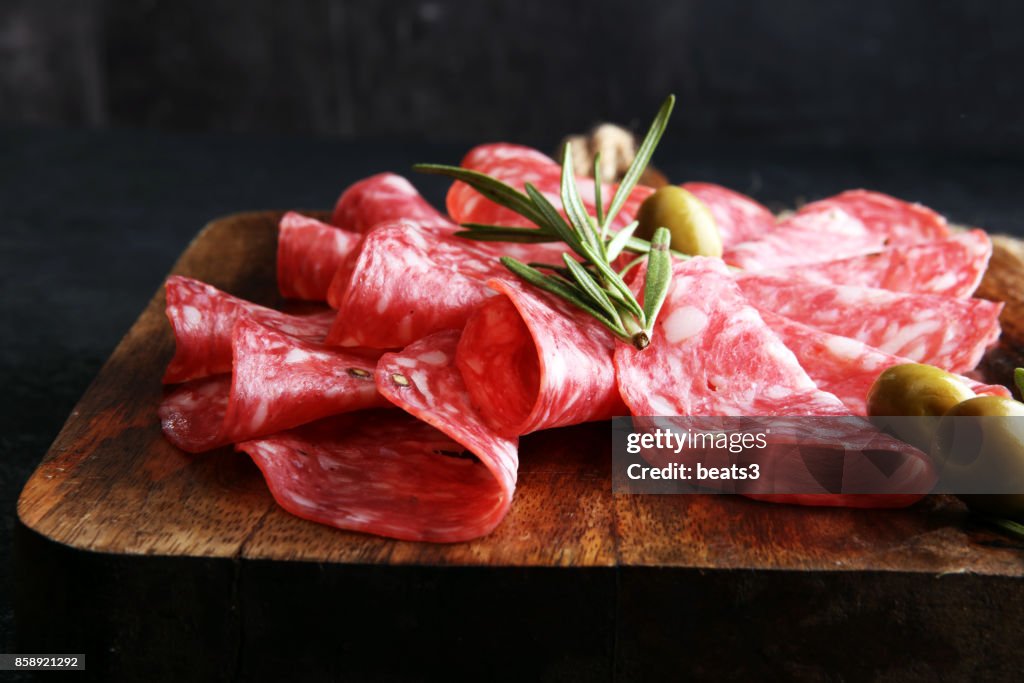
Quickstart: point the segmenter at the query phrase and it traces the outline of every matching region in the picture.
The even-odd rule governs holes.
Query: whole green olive
[[[867,411],[877,426],[922,450],[928,450],[940,416],[954,406],[975,396],[974,392],[959,378],[937,367],[913,363],[892,366],[881,373],[870,388],[867,398]],[[910,418],[885,420],[887,416]]]
[[[943,489],[969,491],[959,496],[973,510],[992,515],[1014,518],[1024,517],[1024,404],[1005,397],[993,396],[979,396],[960,403],[945,413],[938,425],[931,449],[932,460],[944,481]],[[1019,493],[978,493],[994,489]]]
[[[722,241],[711,212],[696,196],[681,187],[669,185],[660,188],[644,200],[637,214],[638,226],[636,236],[650,240],[657,228],[666,227],[671,233],[671,248],[680,252],[692,255],[720,257],[722,253]]]

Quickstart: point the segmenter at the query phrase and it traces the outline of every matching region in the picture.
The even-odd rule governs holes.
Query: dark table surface
[[[152,295],[178,255],[205,222],[227,213],[251,209],[328,208],[345,185],[368,174],[388,170],[404,173],[415,160],[456,162],[466,147],[328,140],[155,133],[134,131],[0,130],[0,447],[0,652],[14,652],[10,547],[19,491],[106,357]],[[1019,160],[902,150],[818,150],[692,147],[660,150],[655,163],[675,181],[698,179],[720,182],[752,195],[776,209],[853,187],[868,187],[926,203],[956,221],[985,227],[992,231],[1024,235],[1024,164]],[[443,202],[444,182],[436,178],[415,178],[415,182],[434,203]]]

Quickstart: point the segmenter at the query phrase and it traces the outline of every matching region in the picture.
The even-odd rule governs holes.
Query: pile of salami
[[[499,524],[513,503],[520,435],[617,416],[734,415],[745,416],[864,415],[867,390],[882,369],[911,359],[967,374],[999,335],[999,303],[971,298],[991,255],[991,243],[982,231],[953,232],[936,212],[874,192],[855,190],[807,205],[781,220],[750,198],[714,184],[684,184],[711,209],[725,246],[724,258],[678,260],[651,346],[641,352],[616,340],[590,316],[514,277],[497,260],[506,253],[524,261],[557,262],[565,245],[470,242],[453,234],[463,222],[530,227],[524,219],[456,182],[447,194],[447,217],[433,209],[404,178],[386,173],[357,182],[340,196],[329,224],[293,212],[280,221],[276,276],[283,297],[324,303],[319,309],[297,315],[267,308],[178,275],[166,282],[167,314],[177,343],[159,416],[168,441],[193,454],[232,444],[255,460],[278,504],[295,515],[329,525],[403,539],[454,543],[487,534]],[[559,207],[560,166],[536,150],[503,143],[473,148],[462,164],[521,188],[530,181]],[[908,504],[907,496],[782,496],[782,502],[872,506]],[[616,220],[616,228],[630,222],[650,188],[637,187]],[[902,453],[910,477],[931,475],[911,449]],[[1006,389],[967,379],[976,392],[1007,395]],[[582,197],[593,197],[592,180],[579,178]]]

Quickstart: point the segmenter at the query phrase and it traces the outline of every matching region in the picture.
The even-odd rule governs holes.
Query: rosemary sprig
[[[526,184],[523,192],[495,178],[461,167],[433,164],[419,164],[413,167],[419,172],[442,175],[464,182],[492,201],[513,211],[534,224],[536,228],[502,226],[468,223],[455,235],[481,241],[526,242],[564,242],[577,257],[563,253],[563,264],[527,264],[510,257],[501,257],[502,264],[520,278],[569,302],[592,316],[619,338],[641,350],[649,345],[655,321],[668,292],[672,274],[671,259],[673,255],[687,257],[669,249],[670,232],[660,227],[649,242],[634,236],[636,221],[613,234],[610,227],[644,172],[666,127],[674,105],[674,96],[670,95],[661,106],[622,181],[605,210],[597,168],[600,160],[595,158],[594,204],[596,216],[590,215],[579,193],[572,157],[571,142],[563,150],[560,197],[565,216],[534,186]],[[642,307],[622,277],[642,260],[648,264]],[[644,255],[617,272],[613,263],[624,251]]]

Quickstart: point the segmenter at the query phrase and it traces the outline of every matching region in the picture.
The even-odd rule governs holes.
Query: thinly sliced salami
[[[861,221],[871,233],[884,236],[889,244],[913,244],[947,237],[950,233],[946,220],[939,214],[920,204],[906,202],[878,192],[859,189],[842,192],[835,196],[807,204],[798,211],[798,215],[826,214],[837,209],[848,213]]]
[[[282,218],[279,225],[277,259],[277,278],[279,290],[284,297],[326,302],[328,288],[336,272],[356,250],[362,239],[362,234],[341,229],[295,212],[288,212]]]
[[[617,391],[612,358],[614,338],[590,316],[547,294],[511,279],[494,279],[489,285],[501,294],[482,305],[465,326],[458,349],[457,362],[474,403],[485,420],[498,432],[509,436],[525,434],[542,429],[581,423],[627,414]]]
[[[340,300],[338,313],[327,340],[331,344],[343,346],[364,346],[376,348],[400,348],[428,334],[445,329],[461,328],[475,308],[492,293],[485,284],[488,279],[507,272],[496,258],[473,249],[472,242],[425,232],[412,224],[400,222],[379,227],[367,235]]]
[[[162,402],[159,412],[164,432],[169,441],[183,450],[196,453],[298,426],[332,415],[388,404],[376,391],[373,361],[325,347],[301,341],[250,320],[241,319],[236,323],[233,334],[233,370],[231,376],[222,375],[193,381],[176,388]]]
[[[1003,304],[977,299],[961,299],[932,295],[910,294],[885,290],[824,284],[795,280],[791,277],[757,274],[741,274],[736,276],[743,292],[756,307],[841,336],[854,338],[888,353],[961,373],[974,369],[988,346],[995,342],[1000,332],[998,317]]]
[[[780,222],[777,227],[757,239],[728,247],[724,250],[724,258],[728,263],[749,270],[756,271],[783,268],[789,266],[833,260],[877,252],[884,246],[885,236],[870,232],[859,219],[839,208],[828,211],[794,215]]]
[[[761,311],[761,316],[788,348],[793,352],[803,368],[819,388],[838,397],[853,415],[867,415],[866,397],[871,386],[882,371],[894,365],[913,362],[908,359],[895,356],[869,346],[858,340],[831,334],[796,322],[773,313]],[[979,395],[1011,396],[1005,386],[987,385],[962,376],[964,383]]]
[[[529,182],[549,199],[556,208],[561,208],[560,190],[561,168],[559,164],[539,151],[519,145],[498,143],[481,145],[471,150],[462,161],[462,166],[495,177],[520,190]],[[466,222],[513,226],[528,226],[532,225],[521,216],[488,200],[464,183],[455,182],[449,191],[446,202],[448,211],[454,221],[461,224]],[[620,228],[633,220],[643,200],[654,191],[649,187],[639,186],[635,188],[612,224],[613,228]],[[577,183],[582,199],[589,212],[593,215],[596,208],[593,202],[594,182],[592,178],[578,177]],[[605,203],[609,203],[617,186],[605,184],[601,190]]]
[[[992,252],[992,243],[985,231],[973,230],[954,235],[946,239],[909,246],[894,246],[874,254],[833,261],[805,265],[773,272],[788,277],[799,277],[817,282],[886,289],[912,293],[933,294],[961,298],[967,298],[975,291],[985,272]]]
[[[723,245],[728,246],[759,239],[776,227],[776,220],[771,211],[748,196],[719,185],[703,182],[687,182],[681,186],[692,193],[707,206],[715,220]]]
[[[382,223],[389,223],[399,220],[407,220],[430,230],[451,231],[456,228],[450,221],[431,206],[405,178],[391,173],[382,173],[357,182],[345,190],[336,203],[331,220],[333,225],[358,233],[365,233]]]
[[[302,316],[283,313],[230,295],[200,281],[180,276],[171,276],[166,283],[166,312],[175,337],[176,350],[162,381],[166,383],[177,383],[201,377],[230,372],[232,356],[232,330],[239,319],[246,318],[301,340],[317,342],[324,339],[334,318],[333,311],[318,312]]]

